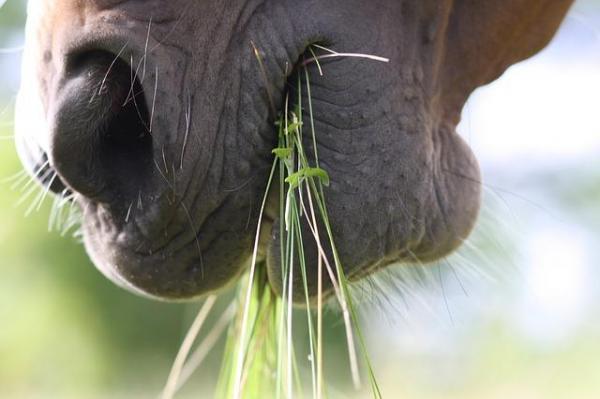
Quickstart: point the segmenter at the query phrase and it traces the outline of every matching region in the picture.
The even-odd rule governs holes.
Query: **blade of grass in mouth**
[[[261,206],[250,268],[245,277],[240,280],[237,297],[234,301],[237,311],[229,327],[217,392],[218,397],[238,399],[260,397],[291,398],[296,394],[302,397],[302,381],[298,367],[293,334],[295,316],[293,309],[294,273],[300,273],[306,308],[304,314],[308,335],[312,398],[320,399],[326,396],[323,339],[324,276],[330,279],[334,296],[341,310],[346,332],[349,366],[355,387],[360,387],[360,375],[358,355],[356,349],[357,343],[368,376],[373,398],[382,397],[367,350],[358,315],[335,244],[326,205],[324,187],[329,186],[329,175],[320,167],[318,153],[308,66],[315,63],[321,76],[324,72],[319,60],[334,57],[355,57],[373,61],[388,62],[386,58],[356,53],[339,53],[315,44],[308,49],[312,57],[302,60],[297,71],[297,96],[294,109],[290,111],[290,94],[285,97],[284,109],[277,121],[278,147],[273,150],[274,158]],[[259,242],[263,214],[277,172],[279,187],[279,230],[282,288],[281,296],[275,295],[270,289],[264,261],[258,262]],[[317,248],[317,299],[315,310],[309,294],[307,268],[303,242],[314,238]],[[314,165],[309,160],[303,144],[305,139],[303,121],[308,118],[313,150]],[[259,49],[252,42],[252,47],[266,81],[265,67]],[[329,259],[323,247],[323,238],[332,250],[333,262]],[[302,236],[302,222],[308,226],[311,237]],[[180,366],[186,371],[186,379],[193,371],[187,363]],[[302,87],[306,87],[307,104],[303,104]],[[318,220],[325,227],[325,234],[319,231]],[[316,49],[325,52],[318,55]],[[308,115],[303,114],[306,106]]]

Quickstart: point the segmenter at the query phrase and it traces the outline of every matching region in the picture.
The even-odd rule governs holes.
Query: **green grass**
[[[282,290],[281,296],[275,295],[269,286],[265,262],[258,262],[258,248],[262,222],[258,226],[250,269],[239,284],[237,297],[232,305],[236,310],[236,315],[230,323],[217,395],[223,398],[252,398],[271,397],[276,398],[311,397],[319,399],[328,397],[326,371],[324,367],[323,326],[323,310],[326,294],[323,290],[323,278],[329,278],[333,289],[333,300],[338,304],[345,327],[348,356],[347,365],[356,389],[361,387],[361,364],[366,372],[373,398],[382,397],[368,354],[358,315],[336,247],[326,206],[325,189],[331,181],[327,171],[320,167],[310,88],[310,76],[307,65],[315,61],[322,75],[323,71],[314,49],[310,48],[313,57],[305,61],[296,73],[297,85],[297,99],[286,95],[284,108],[275,125],[278,133],[278,146],[273,151],[274,159],[262,203],[259,220],[261,221],[270,192],[278,183]],[[179,384],[177,380],[185,366],[184,361],[201,326],[195,321],[177,357],[163,397],[172,398]],[[309,294],[308,276],[304,245],[307,240],[315,239],[318,248],[316,304]],[[294,323],[304,323],[307,331],[309,370],[300,370],[297,359],[297,337],[293,337]],[[303,284],[304,310],[294,312],[294,281],[299,275]],[[318,47],[326,52],[323,57],[337,56],[382,59],[360,54],[340,54]],[[314,152],[310,158],[315,160],[311,163],[303,145],[305,139],[312,140]],[[308,226],[312,237],[303,237],[302,223]],[[197,320],[205,318],[206,304],[201,310]],[[264,72],[263,63],[255,47],[256,58]],[[326,254],[324,243],[332,250],[332,258]],[[307,104],[303,104],[303,86],[306,90]],[[212,306],[214,298],[210,296],[206,303]],[[302,120],[310,121],[309,127],[305,127]],[[319,224],[325,227],[325,231],[320,231]],[[289,108],[295,102],[294,110]]]

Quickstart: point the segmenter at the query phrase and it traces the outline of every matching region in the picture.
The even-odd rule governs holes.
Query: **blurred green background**
[[[415,282],[411,290],[392,290],[399,278],[387,275],[355,291],[363,303],[363,322],[385,398],[600,398],[600,239],[600,4],[597,0],[579,0],[554,43],[539,56],[509,70],[500,81],[475,93],[466,109],[460,131],[480,157],[486,181],[484,208],[479,226],[463,250],[432,268],[428,283]],[[38,212],[24,216],[35,195],[17,206],[24,193],[9,179],[21,170],[12,139],[12,113],[18,83],[25,1],[9,0],[0,10],[0,272],[0,398],[136,398],[157,397],[184,334],[198,308],[198,304],[176,305],[143,300],[114,286],[96,271],[76,239],[48,232],[49,198]],[[331,383],[335,390],[351,392],[342,341],[343,328],[333,311],[327,338],[331,359]],[[209,397],[220,366],[218,347],[180,397]],[[386,299],[373,297],[373,287],[386,286]],[[355,397],[368,397],[360,391]]]

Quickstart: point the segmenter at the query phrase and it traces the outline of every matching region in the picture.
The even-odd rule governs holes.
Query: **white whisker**
[[[125,219],[125,223],[128,223],[130,218],[133,206],[133,202],[131,202],[128,208],[127,213]]]
[[[58,175],[55,171],[50,180],[47,184],[46,187],[43,192],[43,195],[40,200],[36,209],[36,211],[39,211],[42,205],[50,190],[50,188],[54,182]]]
[[[156,101],[158,86],[158,75],[159,73],[158,66],[156,66],[155,71],[155,81],[153,99],[151,110],[149,128],[149,132],[152,133],[153,124],[155,111]]]
[[[184,169],[183,168],[184,158],[189,136],[191,120],[191,98],[188,94],[188,106],[186,110],[185,116],[186,122],[186,127],[183,144],[182,148],[180,166],[180,170]]]
[[[102,91],[103,91],[107,80],[110,73],[112,69],[116,63],[120,58],[122,54],[128,45],[130,43],[128,42],[127,41],[116,55],[110,65],[103,79],[97,92],[98,96],[102,95]],[[90,104],[91,103],[94,97],[90,100]]]
[[[4,178],[0,180],[0,184],[7,184],[16,180],[22,179],[25,176],[27,176],[27,171],[24,169],[22,169],[11,176]]]
[[[145,78],[146,74],[146,66],[147,62],[148,46],[150,37],[152,22],[152,16],[150,16],[148,27],[145,44],[144,46],[143,65],[141,81],[143,82]]]
[[[200,243],[198,236],[198,233],[194,225],[193,220],[190,213],[188,209],[182,200],[180,204],[185,213],[193,233],[196,244],[198,251],[200,263],[201,278],[203,279],[204,277],[204,268],[202,251]]]

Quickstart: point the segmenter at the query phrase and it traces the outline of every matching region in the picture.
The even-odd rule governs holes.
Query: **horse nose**
[[[149,126],[149,113],[142,86],[129,64],[110,52],[102,51],[87,51],[67,58],[64,76],[53,95],[48,112],[50,136],[48,157],[51,165],[69,188],[86,197],[99,201],[110,201],[125,196],[130,197],[137,194],[140,186],[149,175],[149,170],[152,160],[152,139]]]

